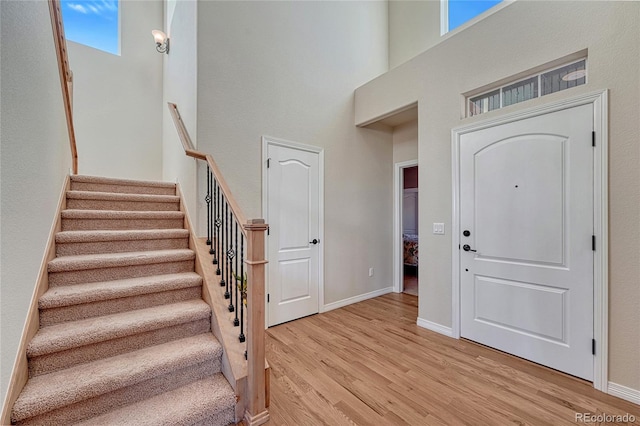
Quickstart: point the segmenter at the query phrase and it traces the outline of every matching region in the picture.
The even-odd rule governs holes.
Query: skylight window
[[[65,37],[69,40],[95,48],[116,55],[120,55],[119,26],[119,0],[62,0],[61,4],[65,31]]]
[[[493,7],[502,2],[502,0],[441,0],[441,34],[443,35],[457,28]]]

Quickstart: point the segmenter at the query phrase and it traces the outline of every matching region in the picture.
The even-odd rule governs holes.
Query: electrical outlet
[[[374,274],[374,268],[369,268],[369,277],[372,277]]]
[[[433,223],[433,234],[438,234],[442,235],[445,234],[445,227],[444,223]]]

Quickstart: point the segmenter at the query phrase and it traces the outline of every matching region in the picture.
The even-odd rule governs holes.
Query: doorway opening
[[[419,254],[418,236],[420,227],[418,205],[419,196],[418,187],[418,160],[412,160],[396,163],[394,169],[394,189],[395,195],[394,224],[394,292],[403,293],[418,296],[418,276]]]
[[[418,296],[418,262],[419,258],[418,243],[419,222],[418,205],[418,166],[408,167],[403,169],[403,190],[402,213],[403,274],[403,293]]]

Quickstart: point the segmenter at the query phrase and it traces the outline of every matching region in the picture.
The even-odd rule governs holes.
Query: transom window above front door
[[[467,115],[470,117],[539,97],[585,84],[587,76],[586,58],[556,67],[554,67],[524,78],[513,81],[501,86],[479,94],[467,97]]]

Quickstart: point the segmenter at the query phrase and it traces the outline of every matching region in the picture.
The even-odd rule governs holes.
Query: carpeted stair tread
[[[109,210],[94,210],[72,209],[62,210],[61,218],[66,219],[130,219],[180,219],[184,218],[184,213],[179,211],[131,211]]]
[[[188,238],[189,234],[188,230],[184,229],[152,229],[148,230],[98,230],[76,231],[66,231],[58,232],[55,237],[56,244],[75,243],[106,242],[115,241],[142,240],[161,239]]]
[[[106,184],[128,186],[160,187],[169,188],[175,188],[175,183],[155,181],[136,180],[126,179],[120,179],[104,177],[84,175],[70,175],[71,182],[88,183]]]
[[[67,199],[94,200],[121,201],[126,201],[168,203],[179,203],[179,196],[171,195],[141,194],[115,193],[109,192],[81,191],[73,190],[75,191],[67,191],[66,195]]]
[[[198,286],[202,285],[202,278],[194,272],[185,272],[187,273],[169,274],[91,283],[70,286],[52,287],[39,299],[39,309],[48,309],[107,300],[141,295]]]
[[[132,266],[137,265],[147,265],[168,262],[172,262],[192,260],[195,258],[195,254],[192,250],[186,249],[177,249],[175,250],[167,250],[115,253],[94,254],[88,255],[66,256],[53,259],[48,264],[48,272],[52,273],[59,272],[75,271],[108,268]]]
[[[157,211],[127,210],[95,210],[73,209],[70,208],[61,212],[62,224],[62,231],[85,230],[118,230],[149,229],[184,229],[184,213],[180,211]]]
[[[71,190],[91,191],[100,192],[148,194],[167,195],[176,195],[176,183],[146,181],[115,179],[90,176],[71,176],[70,185]]]
[[[223,349],[211,333],[204,334],[177,340],[112,357],[78,365],[67,369],[30,378],[14,405],[12,415],[13,421],[20,421],[71,404],[131,386],[164,374],[206,362],[213,361],[221,355]]]
[[[89,230],[63,231],[56,234],[56,257],[93,254],[164,250],[179,249],[187,249],[189,242],[189,234],[186,229],[175,229],[117,230]]]
[[[41,328],[27,346],[27,357],[35,357],[67,350],[114,339],[146,332],[211,317],[210,307],[203,300],[194,300],[159,306],[63,323]]]
[[[211,332],[212,320],[211,308],[202,298],[203,279],[195,270],[195,252],[188,248],[190,237],[176,184],[172,183],[75,175],[70,177],[70,187],[66,194],[66,209],[61,212],[61,230],[55,234],[56,257],[47,263],[49,289],[38,298],[39,328],[26,347],[29,378],[12,408],[12,424],[154,425],[225,425],[234,423],[237,399],[235,393],[221,372],[223,348]]]
[[[110,426],[114,425],[127,426],[157,426],[190,425],[215,416],[218,421],[212,424],[223,425],[232,424],[234,420],[235,393],[222,374],[219,373],[213,376],[194,382],[182,387],[118,409],[77,424],[84,426]]]
[[[74,191],[67,191],[66,198],[66,207],[70,209],[101,210],[134,211],[179,211],[180,205],[180,197],[175,195],[137,194],[110,192],[84,191],[72,190]]]

